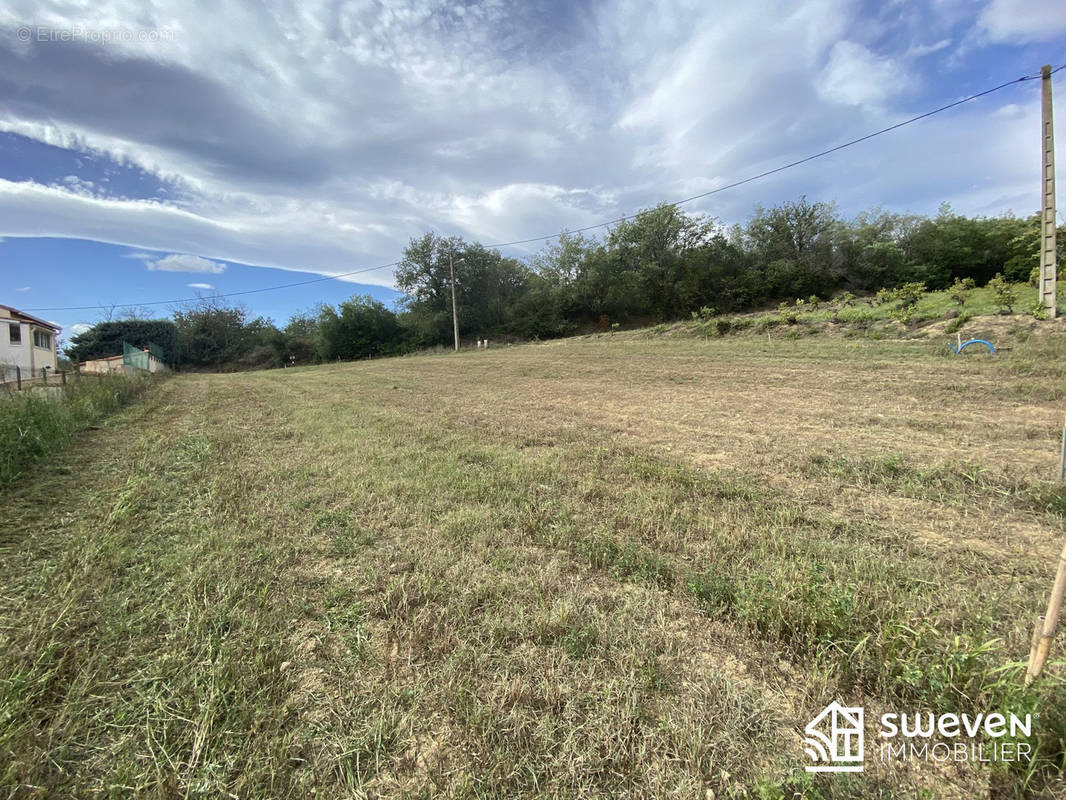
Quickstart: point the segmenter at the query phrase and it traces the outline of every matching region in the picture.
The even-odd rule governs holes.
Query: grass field
[[[1065,531],[1066,501],[1054,478],[1066,387],[1066,346],[1035,336],[1000,356],[949,357],[934,343],[815,337],[783,342],[762,337],[709,339],[622,334],[487,351],[241,374],[175,376],[7,489],[0,566],[0,781],[10,797],[701,797],[1061,797],[1066,720],[1063,645],[1057,641],[1045,678],[1028,691],[1021,684],[1034,619],[1044,608]],[[1033,764],[884,764],[869,759],[862,775],[805,774],[802,727],[832,699],[865,707],[869,723],[884,709],[1035,712]]]

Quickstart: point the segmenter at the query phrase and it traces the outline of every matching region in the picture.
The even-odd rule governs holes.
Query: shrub
[[[738,332],[754,326],[754,321],[749,317],[739,317],[732,320],[732,329],[734,332]]]
[[[962,279],[957,277],[949,290],[949,296],[960,308],[964,306],[968,298],[970,293],[975,287],[975,281],[971,278]]]
[[[958,331],[972,318],[968,313],[962,312],[945,327],[945,332],[950,334]]]
[[[693,320],[696,321],[706,322],[712,318],[717,314],[717,310],[714,307],[704,306],[697,311],[693,311],[691,314]]]
[[[723,336],[729,334],[733,326],[732,320],[728,318],[721,318],[716,321],[715,326],[718,334]]]
[[[894,290],[883,288],[879,289],[872,301],[872,305],[882,305],[894,301],[897,296]]]
[[[926,286],[924,282],[908,282],[897,288],[893,291],[896,300],[900,302],[901,308],[914,307],[926,292]]]
[[[1018,297],[1015,288],[1005,279],[1001,273],[997,273],[986,285],[993,290],[994,299],[999,309],[1000,313],[1007,314],[1012,313],[1014,304],[1017,302]]]
[[[916,281],[906,283],[891,290],[883,289],[877,293],[876,299],[879,304],[883,304],[891,302],[897,302],[900,304],[892,311],[892,316],[902,322],[906,323],[913,320],[917,304],[926,291],[925,283]]]
[[[848,306],[856,300],[855,295],[850,292],[845,292],[836,297],[836,302],[842,307]]]

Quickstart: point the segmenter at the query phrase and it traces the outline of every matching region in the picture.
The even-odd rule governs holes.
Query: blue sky
[[[904,2],[604,2],[333,2],[189,3],[95,2],[83,12],[75,4],[17,0],[0,8],[0,303],[27,309],[63,325],[66,333],[132,306],[142,314],[171,309],[164,301],[303,281],[396,261],[410,238],[431,230],[490,243],[548,235],[713,189],[1053,64],[1066,64],[1066,3],[1055,0]],[[933,214],[943,200],[970,214],[1032,213],[1038,205],[1039,81],[1030,81],[802,167],[693,203],[687,209],[741,223],[754,208],[801,196],[834,201],[847,216],[877,205],[893,210]],[[250,310],[283,323],[293,313],[360,292],[393,301],[391,269],[239,298]],[[528,256],[534,245],[504,249],[510,255]]]

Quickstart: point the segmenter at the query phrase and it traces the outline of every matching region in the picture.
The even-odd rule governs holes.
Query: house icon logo
[[[816,716],[805,728],[805,751],[815,763],[806,767],[807,772],[861,772],[863,768],[864,740],[863,707],[848,708],[834,701]]]

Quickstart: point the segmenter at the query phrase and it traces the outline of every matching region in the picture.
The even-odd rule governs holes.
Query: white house
[[[0,362],[5,380],[13,380],[16,366],[20,368],[24,378],[40,376],[42,368],[48,367],[51,372],[57,368],[56,342],[60,327],[9,306],[0,305]]]

